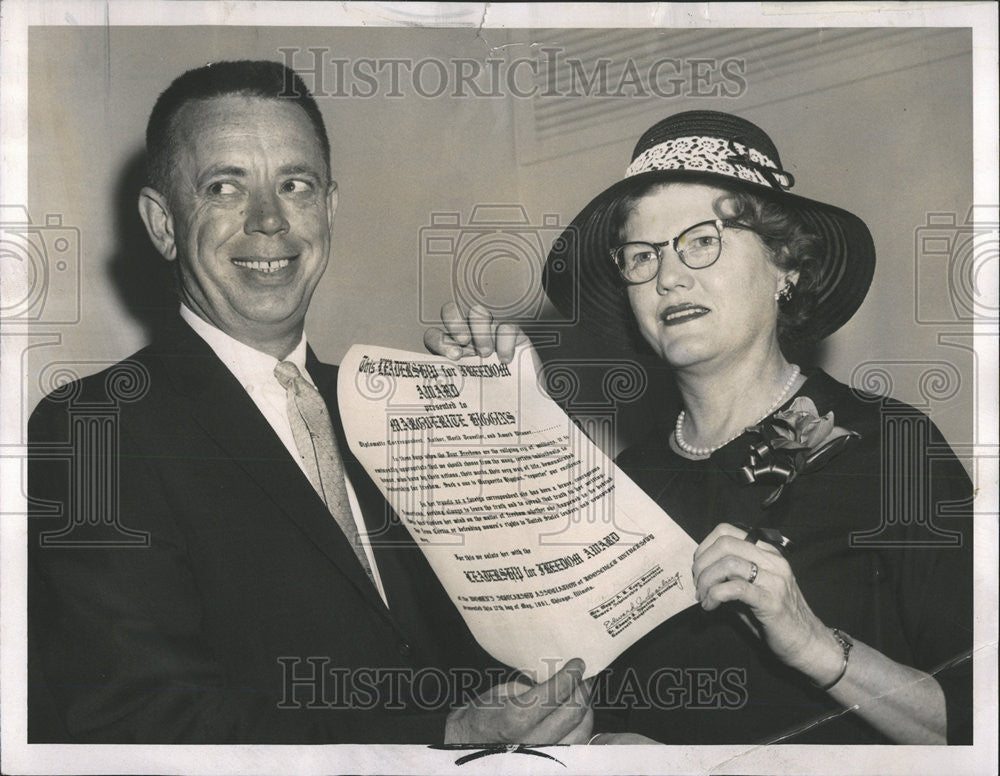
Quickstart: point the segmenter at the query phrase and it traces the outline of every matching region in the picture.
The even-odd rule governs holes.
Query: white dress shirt
[[[274,375],[274,368],[279,363],[277,359],[240,342],[201,318],[182,303],[180,313],[182,318],[210,347],[237,379],[301,469],[306,473],[287,415],[287,392]],[[385,592],[377,567],[358,500],[349,478],[345,472],[345,484],[352,514],[380,596],[387,603]],[[294,363],[304,378],[315,386],[306,368],[306,339],[304,334],[296,347],[284,360]]]

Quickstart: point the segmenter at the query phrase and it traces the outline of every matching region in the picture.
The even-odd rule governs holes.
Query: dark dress
[[[777,528],[794,543],[786,555],[807,603],[825,624],[839,629],[899,662],[934,674],[946,695],[949,743],[971,743],[972,669],[972,488],[965,470],[929,418],[906,404],[857,393],[818,370],[809,376],[798,395],[811,397],[821,415],[833,410],[835,425],[860,433],[820,469],[797,477],[770,508],[760,504],[776,486],[744,483],[738,473],[747,462],[752,435],[744,434],[705,460],[692,461],[675,454],[668,445],[670,429],[664,428],[619,456],[618,465],[699,543],[721,522]],[[738,618],[735,603],[707,613],[696,605],[661,625],[622,655],[600,681],[597,729],[624,729],[670,744],[753,743],[887,743],[885,738],[857,716],[844,710],[799,673],[781,664]]]

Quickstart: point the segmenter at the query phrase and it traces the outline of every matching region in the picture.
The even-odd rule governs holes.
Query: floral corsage
[[[780,497],[785,487],[799,476],[818,470],[843,450],[851,438],[861,438],[858,433],[834,425],[834,416],[832,411],[821,417],[812,399],[800,396],[795,399],[789,407],[748,430],[758,436],[759,440],[751,444],[750,462],[742,468],[741,475],[746,484],[757,483],[778,485],[762,503],[762,507],[769,507]]]

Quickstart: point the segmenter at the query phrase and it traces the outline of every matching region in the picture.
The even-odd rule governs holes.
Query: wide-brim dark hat
[[[626,196],[650,182],[699,182],[730,190],[743,190],[777,202],[822,240],[825,251],[814,289],[816,296],[809,319],[799,327],[799,337],[810,342],[823,339],[847,322],[860,306],[872,281],[876,255],[871,235],[863,220],[845,210],[789,193],[795,179],[782,168],[778,151],[768,136],[757,126],[739,117],[722,112],[698,110],[681,113],[666,118],[647,130],[638,141],[624,179],[608,188],[589,203],[552,245],[543,275],[543,284],[550,300],[563,314],[577,318],[583,329],[628,350],[643,350],[611,251],[618,241],[612,221],[617,204]]]

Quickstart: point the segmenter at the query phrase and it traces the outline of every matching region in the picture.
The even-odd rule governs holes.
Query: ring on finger
[[[750,585],[754,584],[758,574],[759,569],[758,565],[754,562],[750,560],[750,569],[747,580]]]

